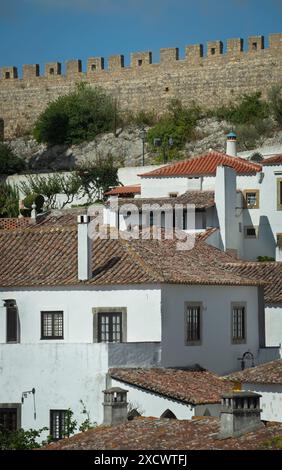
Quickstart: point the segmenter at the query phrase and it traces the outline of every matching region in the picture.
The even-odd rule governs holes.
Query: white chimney
[[[234,132],[230,132],[227,136],[227,142],[226,153],[227,155],[236,157],[237,155],[237,136]]]
[[[89,215],[81,215],[77,217],[78,227],[78,280],[84,281],[92,278],[92,245],[91,240],[88,235],[88,231],[90,219]]]
[[[233,168],[225,166],[218,166],[217,169],[215,187],[215,200],[219,226],[222,245],[221,248],[225,251],[234,250],[238,249],[238,243],[236,227],[236,201],[237,197],[236,184],[236,172]]]

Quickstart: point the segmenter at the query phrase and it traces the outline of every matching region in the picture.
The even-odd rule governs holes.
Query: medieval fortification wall
[[[245,93],[260,91],[265,95],[271,86],[282,81],[282,34],[272,34],[269,38],[269,46],[265,48],[264,36],[248,37],[248,46],[245,51],[242,39],[231,39],[227,41],[227,46],[225,54],[222,41],[208,42],[206,55],[203,51],[203,45],[190,45],[185,48],[185,59],[179,59],[179,49],[175,48],[160,49],[160,63],[153,63],[151,52],[132,53],[130,67],[124,67],[124,55],[109,56],[107,69],[104,65],[104,58],[94,57],[88,59],[86,73],[82,72],[82,64],[80,60],[71,60],[66,63],[66,74],[62,75],[61,63],[46,63],[44,76],[40,74],[39,65],[23,65],[22,78],[18,78],[18,71],[16,67],[1,67],[0,72],[0,132],[7,138],[12,138],[30,130],[36,119],[50,101],[73,90],[77,82],[85,81],[92,86],[101,86],[113,95],[118,101],[120,108],[126,111],[154,110],[159,113],[164,111],[170,99],[176,97],[182,100],[187,105],[195,102],[204,107],[212,107],[228,103],[233,99]]]

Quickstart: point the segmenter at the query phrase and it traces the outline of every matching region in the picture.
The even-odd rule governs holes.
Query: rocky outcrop
[[[142,140],[140,136],[141,128],[137,126],[131,126],[124,129],[119,129],[116,134],[110,133],[99,135],[95,140],[78,145],[74,145],[70,147],[60,145],[49,147],[45,145],[37,143],[34,139],[26,137],[15,139],[9,142],[15,153],[27,161],[30,170],[37,171],[69,170],[86,161],[92,161],[112,155],[119,166],[137,166],[142,164]],[[196,155],[205,152],[211,148],[218,151],[225,151],[226,143],[226,135],[230,130],[230,126],[224,121],[220,122],[214,118],[207,118],[199,121],[196,130],[197,139],[186,143],[185,148],[181,153],[184,158],[190,155]],[[272,146],[282,144],[282,130],[267,138],[261,137],[257,143],[257,147],[266,146]],[[150,164],[155,163],[156,155],[148,150],[148,146],[145,144],[145,163]]]

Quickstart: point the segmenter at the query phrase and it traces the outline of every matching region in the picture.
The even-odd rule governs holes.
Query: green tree
[[[92,88],[85,84],[80,84],[73,93],[60,97],[55,101],[50,104],[40,116],[35,124],[34,135],[37,141],[46,143],[50,145],[61,144],[65,144],[70,145],[92,140],[100,133],[114,130],[118,117],[118,113],[116,103],[113,98],[100,88]]]
[[[261,98],[261,92],[257,92],[249,95],[244,94],[238,101],[235,105],[231,104],[216,109],[213,113],[216,116],[220,119],[223,119],[233,124],[243,125],[244,124],[253,124],[257,123],[257,121],[265,119],[269,117],[270,109],[269,104]]]
[[[87,162],[78,168],[77,173],[80,177],[83,190],[83,196],[87,196],[89,204],[98,200],[104,200],[104,193],[112,186],[116,186],[119,184],[118,177],[118,169],[114,162],[113,158],[110,154],[106,159],[99,158],[96,162],[92,163]]]
[[[0,218],[9,217],[17,217],[19,213],[19,193],[17,187],[16,187],[4,182],[0,182]]]
[[[26,165],[23,159],[20,158],[15,155],[9,146],[5,144],[0,142],[0,174],[3,175],[9,175],[22,172],[25,169]]]
[[[79,195],[82,186],[80,177],[75,173],[70,173],[69,175],[53,174],[47,176],[33,175],[28,176],[26,181],[20,183],[20,187],[23,193],[27,196],[33,193],[45,196],[46,209],[55,208],[57,204],[57,196],[60,194],[64,194],[66,198],[62,205],[62,209],[68,204],[72,203],[75,197]]]

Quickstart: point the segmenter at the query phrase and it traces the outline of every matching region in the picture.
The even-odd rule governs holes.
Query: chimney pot
[[[78,228],[78,273],[78,279],[82,281],[91,279],[92,275],[92,242],[88,234],[88,229],[90,220],[90,216],[85,214],[77,216]]]
[[[227,155],[236,157],[237,155],[237,136],[234,132],[230,132],[227,136],[227,142],[226,153]]]
[[[128,391],[118,387],[114,387],[104,391],[104,401],[103,405],[104,409],[104,425],[114,426],[122,423],[127,421],[128,412],[128,408],[127,395]]]
[[[234,391],[233,393],[222,395],[222,407],[220,417],[220,432],[217,438],[222,439],[230,437],[237,437],[245,433],[258,429],[263,426],[260,416],[261,416],[260,401],[261,395],[251,392],[238,392]]]

